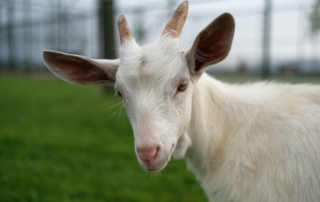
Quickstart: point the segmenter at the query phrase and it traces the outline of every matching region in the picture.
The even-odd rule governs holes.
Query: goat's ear
[[[63,80],[71,83],[80,84],[98,84],[109,83],[114,84],[115,80],[116,73],[119,65],[119,60],[98,60],[92,59],[82,56],[63,53],[59,52],[51,51],[43,51],[43,57],[46,65],[50,71]]]
[[[195,40],[193,45],[190,50],[186,54],[186,58],[190,68],[191,73],[198,76],[202,74],[209,65],[215,64],[225,59],[229,52],[230,51],[234,33],[235,25],[234,19],[230,13],[224,13],[213,21],[203,30],[199,33]]]

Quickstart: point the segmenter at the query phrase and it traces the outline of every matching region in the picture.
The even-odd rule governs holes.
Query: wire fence
[[[35,69],[43,67],[42,56],[43,50],[49,49],[53,50],[86,55],[94,57],[97,51],[97,44],[95,35],[97,34],[97,20],[98,18],[96,10],[87,10],[75,9],[75,4],[69,5],[64,1],[60,0],[50,1],[41,1],[27,0],[19,1],[12,0],[8,1],[1,1],[0,8],[0,68],[4,70]]]
[[[42,50],[53,50],[82,55],[94,58],[100,57],[99,27],[98,0],[94,1],[40,0],[0,0],[0,70],[28,70],[44,68],[42,57]],[[211,1],[205,0],[195,1],[189,0],[190,8],[189,15],[182,36],[182,46],[187,47],[191,46],[194,39],[199,31],[220,14],[227,11],[233,14],[236,20],[236,33],[232,49],[227,59],[216,67],[216,69],[247,71],[260,71],[261,67],[263,43],[263,23],[264,1],[252,1],[244,0],[240,1],[236,0],[219,0]],[[274,1],[272,12],[271,43],[271,71],[284,71],[314,73],[320,73],[320,55],[319,34],[312,38],[310,38],[308,16],[312,9],[312,4],[301,1],[295,4],[287,0]],[[140,2],[130,5],[123,0],[115,3],[114,14],[116,20],[120,13],[125,14],[134,33],[136,40],[141,44],[150,43],[160,34],[169,17],[180,1],[176,0],[161,1],[157,0],[146,3]],[[115,40],[117,45],[109,48],[117,52],[119,43],[117,38],[109,40]],[[110,32],[116,32],[116,27],[110,28]],[[288,27],[287,31],[282,27]]]

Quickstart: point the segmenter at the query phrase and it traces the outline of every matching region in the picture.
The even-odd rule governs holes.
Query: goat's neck
[[[236,97],[233,93],[235,92],[232,86],[220,82],[210,77],[206,74],[204,74],[195,85],[193,96],[191,121],[189,126],[188,133],[192,142],[192,146],[187,150],[186,158],[190,169],[194,171],[200,180],[210,172],[217,169],[223,160],[223,155],[224,147],[233,132],[231,130],[236,130],[236,126],[243,117],[245,112],[244,111],[246,104]],[[235,98],[238,101],[234,102]],[[227,113],[231,111],[232,109],[232,113]]]

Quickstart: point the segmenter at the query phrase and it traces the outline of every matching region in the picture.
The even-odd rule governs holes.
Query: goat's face
[[[115,88],[122,97],[124,106],[133,128],[135,140],[135,148],[140,164],[149,171],[157,171],[164,167],[167,163],[175,149],[179,138],[184,134],[190,120],[191,113],[192,85],[190,72],[184,55],[179,46],[179,40],[168,35],[164,35],[158,39],[155,43],[144,47],[140,47],[133,41],[129,41],[121,46],[120,63],[116,77]],[[177,157],[184,153],[186,149],[183,151],[176,151]]]
[[[80,56],[48,51],[44,51],[44,59],[47,66],[52,72],[64,80],[73,83],[87,84],[110,83],[114,84],[116,90],[123,100],[123,104],[125,108],[134,132],[135,149],[139,162],[143,168],[151,172],[159,171],[166,166],[172,155],[177,158],[183,157],[191,142],[187,130],[191,118],[192,108],[193,87],[207,66],[223,60],[227,55],[231,46],[234,29],[234,20],[230,14],[223,14],[204,29],[197,37],[192,47],[184,53],[180,47],[179,37],[187,15],[188,3],[184,1],[177,9],[161,35],[153,44],[142,47],[138,46],[132,36],[124,16],[120,16],[118,23],[121,45],[120,60],[95,60]]]

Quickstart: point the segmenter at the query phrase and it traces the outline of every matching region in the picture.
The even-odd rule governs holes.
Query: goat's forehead
[[[167,38],[166,38],[160,38],[154,43],[143,47],[139,47],[134,41],[128,43],[121,47],[120,58],[120,66],[117,75],[118,79],[127,79],[131,78],[137,80],[145,78],[149,78],[152,80],[156,80],[161,78],[163,80],[169,79],[182,72],[185,62],[180,45],[178,39]]]

